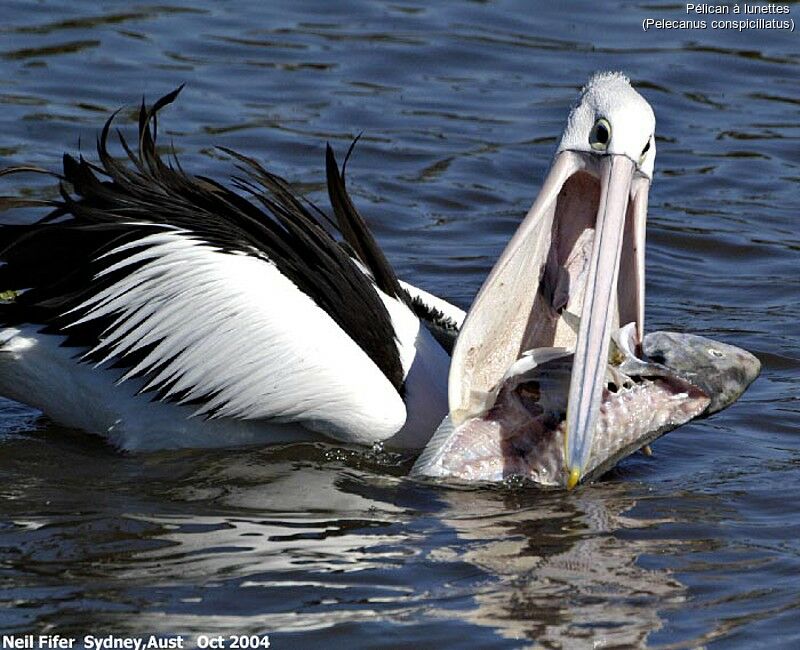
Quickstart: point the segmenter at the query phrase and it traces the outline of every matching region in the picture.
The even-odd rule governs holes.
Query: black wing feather
[[[387,294],[405,299],[405,293],[400,286],[397,276],[360,215],[353,204],[346,190],[344,175],[340,174],[333,150],[328,143],[326,150],[326,169],[328,193],[340,231],[359,259],[371,272],[378,287]]]

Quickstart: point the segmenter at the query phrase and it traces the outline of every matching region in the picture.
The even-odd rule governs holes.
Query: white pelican
[[[99,165],[65,155],[60,200],[47,202],[5,199],[6,207],[47,204],[52,211],[36,224],[0,228],[0,287],[8,298],[0,307],[0,394],[39,408],[59,423],[107,436],[114,445],[129,449],[292,441],[321,435],[345,442],[422,447],[448,410],[448,344],[464,317],[462,310],[398,280],[351,202],[331,149],[327,155],[328,190],[342,242],[336,242],[328,218],[254,161],[228,150],[248,176],[234,178],[237,193],[210,179],[192,176],[159,156],[155,148],[156,114],[176,97],[177,90],[140,113],[138,147],[130,148],[120,136],[130,163],[122,164],[107,152],[110,118],[98,140]],[[591,78],[572,110],[553,165],[536,202],[482,288],[461,331],[449,375],[449,408],[454,419],[465,418],[523,351],[536,346],[562,345],[577,349],[569,400],[568,460],[578,479],[592,433],[611,325],[635,321],[639,337],[643,326],[643,247],[647,196],[655,156],[653,112],[621,74],[603,73]],[[577,337],[567,323],[571,313],[581,318]]]

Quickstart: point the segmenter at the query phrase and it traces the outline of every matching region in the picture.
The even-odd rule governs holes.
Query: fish
[[[664,434],[696,418],[710,416],[735,402],[760,373],[760,361],[748,351],[695,334],[661,331],[646,334],[638,350],[633,322],[613,332],[599,414],[582,482],[596,480],[623,459]],[[572,487],[566,461],[565,438],[567,406],[574,351],[556,347],[529,350],[513,363],[492,391],[486,392],[484,412],[455,426],[448,414],[413,466],[411,476],[441,478],[469,482],[500,482],[516,476],[546,487]]]

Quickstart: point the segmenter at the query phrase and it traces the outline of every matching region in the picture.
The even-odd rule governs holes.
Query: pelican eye
[[[594,150],[603,151],[607,150],[611,137],[611,124],[604,118],[599,118],[595,123],[589,135],[589,141],[590,145]]]

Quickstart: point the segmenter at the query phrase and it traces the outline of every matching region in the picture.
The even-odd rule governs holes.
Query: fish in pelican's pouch
[[[633,326],[616,332],[613,359],[605,366],[603,394],[584,477],[589,479],[599,476],[625,457],[665,433],[697,417],[714,413],[728,406],[738,398],[759,373],[761,365],[754,356],[739,348],[696,335],[655,331],[643,339],[644,359],[635,356]],[[564,455],[564,439],[568,393],[574,354],[563,348],[544,348],[530,351],[512,366],[489,397],[482,412],[458,424],[447,417],[415,464],[412,473],[416,475],[471,481],[501,481],[512,476],[518,476],[546,486],[568,486],[569,480]]]

